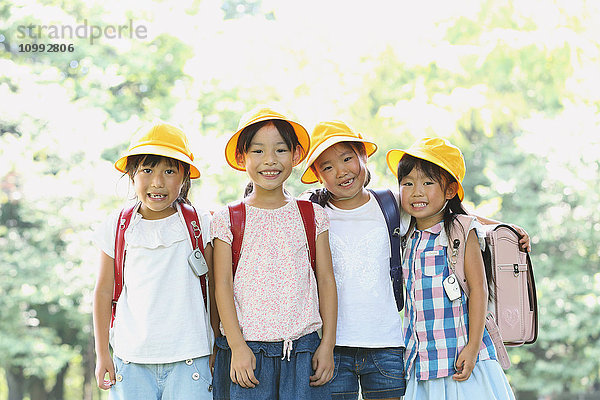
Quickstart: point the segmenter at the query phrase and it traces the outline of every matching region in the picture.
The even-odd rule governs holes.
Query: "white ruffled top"
[[[116,318],[111,335],[111,345],[116,355],[126,361],[149,364],[174,362],[209,355],[212,348],[212,336],[198,277],[193,272],[186,261],[192,250],[186,227],[178,213],[159,220],[146,220],[138,213],[133,218],[125,234],[126,250],[124,273],[124,288],[117,304]],[[119,212],[110,217],[96,232],[96,243],[102,251],[114,258],[114,242]],[[201,225],[203,246],[208,245],[210,237],[210,214],[197,209]]]

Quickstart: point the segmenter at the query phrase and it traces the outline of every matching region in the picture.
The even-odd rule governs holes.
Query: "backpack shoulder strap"
[[[242,245],[245,226],[245,205],[243,201],[241,201],[228,205],[228,207],[230,218],[230,224],[233,237],[231,246],[232,250],[232,277],[235,277],[237,267],[241,253],[241,249]]]
[[[448,256],[449,266],[452,271],[457,277],[460,285],[464,293],[469,297],[469,291],[464,270],[464,265],[466,242],[468,234],[468,230],[475,217],[459,214],[456,217],[450,231],[450,237],[448,237]]]
[[[449,239],[448,258],[450,269],[454,272],[461,287],[466,296],[469,297],[469,291],[464,270],[464,266],[466,242],[468,234],[468,230],[475,217],[468,215],[459,215],[456,216],[455,222],[452,226]],[[508,356],[506,348],[500,335],[499,329],[494,316],[492,312],[488,311],[485,318],[485,326],[495,347],[498,361],[504,370],[510,368],[510,360]],[[486,294],[485,298],[487,299],[487,280],[484,279]]]
[[[178,210],[181,214],[184,220],[190,239],[192,245],[192,249],[199,249],[204,257],[204,248],[199,219],[196,211],[193,206],[183,202],[179,202],[177,205]],[[208,313],[207,285],[206,278],[206,274],[199,276],[205,308]]]
[[[403,290],[403,281],[401,263],[400,234],[400,214],[397,201],[393,194],[389,189],[379,190],[375,190],[369,189],[377,201],[381,209],[385,219],[388,230],[389,240],[391,248],[390,269],[390,275],[392,280],[394,293],[398,311],[402,310],[404,305]]]
[[[228,205],[231,229],[233,237],[231,248],[232,248],[232,275],[234,278],[241,254],[241,250],[245,227],[245,217],[246,219],[245,205],[243,201]],[[309,256],[313,272],[316,268],[316,227],[314,211],[312,202],[305,200],[297,200],[298,205],[303,224],[306,234],[309,250]]]
[[[121,210],[117,223],[117,226],[115,238],[114,261],[114,281],[112,303],[111,326],[112,328],[116,313],[116,306],[123,289],[123,278],[125,254],[125,242],[124,235],[131,221],[134,211],[139,207],[139,203]]]
[[[303,223],[307,240],[309,253],[309,257],[314,274],[316,272],[316,224],[314,210],[312,201],[302,200],[297,200],[298,206]]]

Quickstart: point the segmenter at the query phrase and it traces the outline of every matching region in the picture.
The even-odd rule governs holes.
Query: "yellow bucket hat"
[[[394,175],[397,177],[397,167],[403,155],[407,154],[434,163],[448,172],[458,181],[458,195],[461,202],[464,197],[464,191],[462,184],[466,171],[464,158],[460,150],[445,139],[441,138],[423,138],[412,145],[409,149],[405,150],[393,149],[388,152],[386,158],[388,166]]]
[[[368,158],[377,150],[377,145],[373,142],[364,139],[360,133],[356,133],[347,125],[340,121],[325,121],[317,124],[314,129],[310,137],[311,143],[311,147],[307,159],[301,181],[306,184],[318,182],[318,178],[310,168],[317,158],[327,149],[337,143],[342,142],[360,142],[364,144]]]
[[[194,158],[193,154],[190,149],[187,138],[184,132],[177,128],[168,124],[163,123],[152,126],[148,131],[142,130],[134,136],[128,150],[114,165],[117,170],[124,172],[127,164],[127,158],[134,155],[147,154],[163,156],[172,158],[190,165],[190,178],[193,179],[200,177],[200,172],[193,162]]]
[[[231,167],[237,170],[245,171],[245,167],[239,165],[236,159],[236,149],[239,136],[242,130],[255,123],[275,119],[286,121],[292,125],[299,142],[302,147],[302,154],[300,159],[296,165],[300,163],[305,158],[310,145],[310,138],[305,128],[300,124],[269,108],[263,107],[254,109],[243,116],[238,126],[238,129],[228,142],[225,149],[225,154],[226,160]]]

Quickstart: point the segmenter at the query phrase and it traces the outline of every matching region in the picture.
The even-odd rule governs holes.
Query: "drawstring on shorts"
[[[287,354],[287,361],[290,361],[290,358],[293,347],[293,343],[292,340],[288,339],[287,339],[283,341],[283,355],[281,359],[283,361],[286,357]]]

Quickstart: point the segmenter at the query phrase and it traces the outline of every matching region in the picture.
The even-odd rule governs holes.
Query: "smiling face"
[[[136,195],[141,204],[139,211],[145,219],[159,219],[164,218],[173,214],[175,210],[172,206],[179,196],[183,186],[184,176],[184,168],[175,161],[166,159],[161,157],[160,161],[153,166],[150,162],[143,160],[137,168],[132,178]]]
[[[280,191],[283,196],[283,184],[291,174],[292,168],[298,161],[300,156],[300,152],[291,150],[274,124],[270,123],[261,127],[252,138],[245,154],[240,154],[237,160],[239,164],[245,167],[248,175],[254,184],[254,192],[258,194],[266,192]]]
[[[368,192],[364,188],[367,171],[366,164],[366,154],[360,154],[347,142],[339,142],[326,149],[315,161],[313,165],[313,170],[324,186],[332,195],[331,203],[337,207],[345,209],[350,209],[355,208],[367,202],[369,198]]]
[[[421,230],[432,227],[443,219],[443,208],[447,200],[452,199],[456,194],[458,187],[456,182],[448,183],[443,179],[437,180],[425,174],[421,169],[414,167],[409,173],[401,178],[400,185],[400,196],[402,209],[416,219],[417,228]]]

